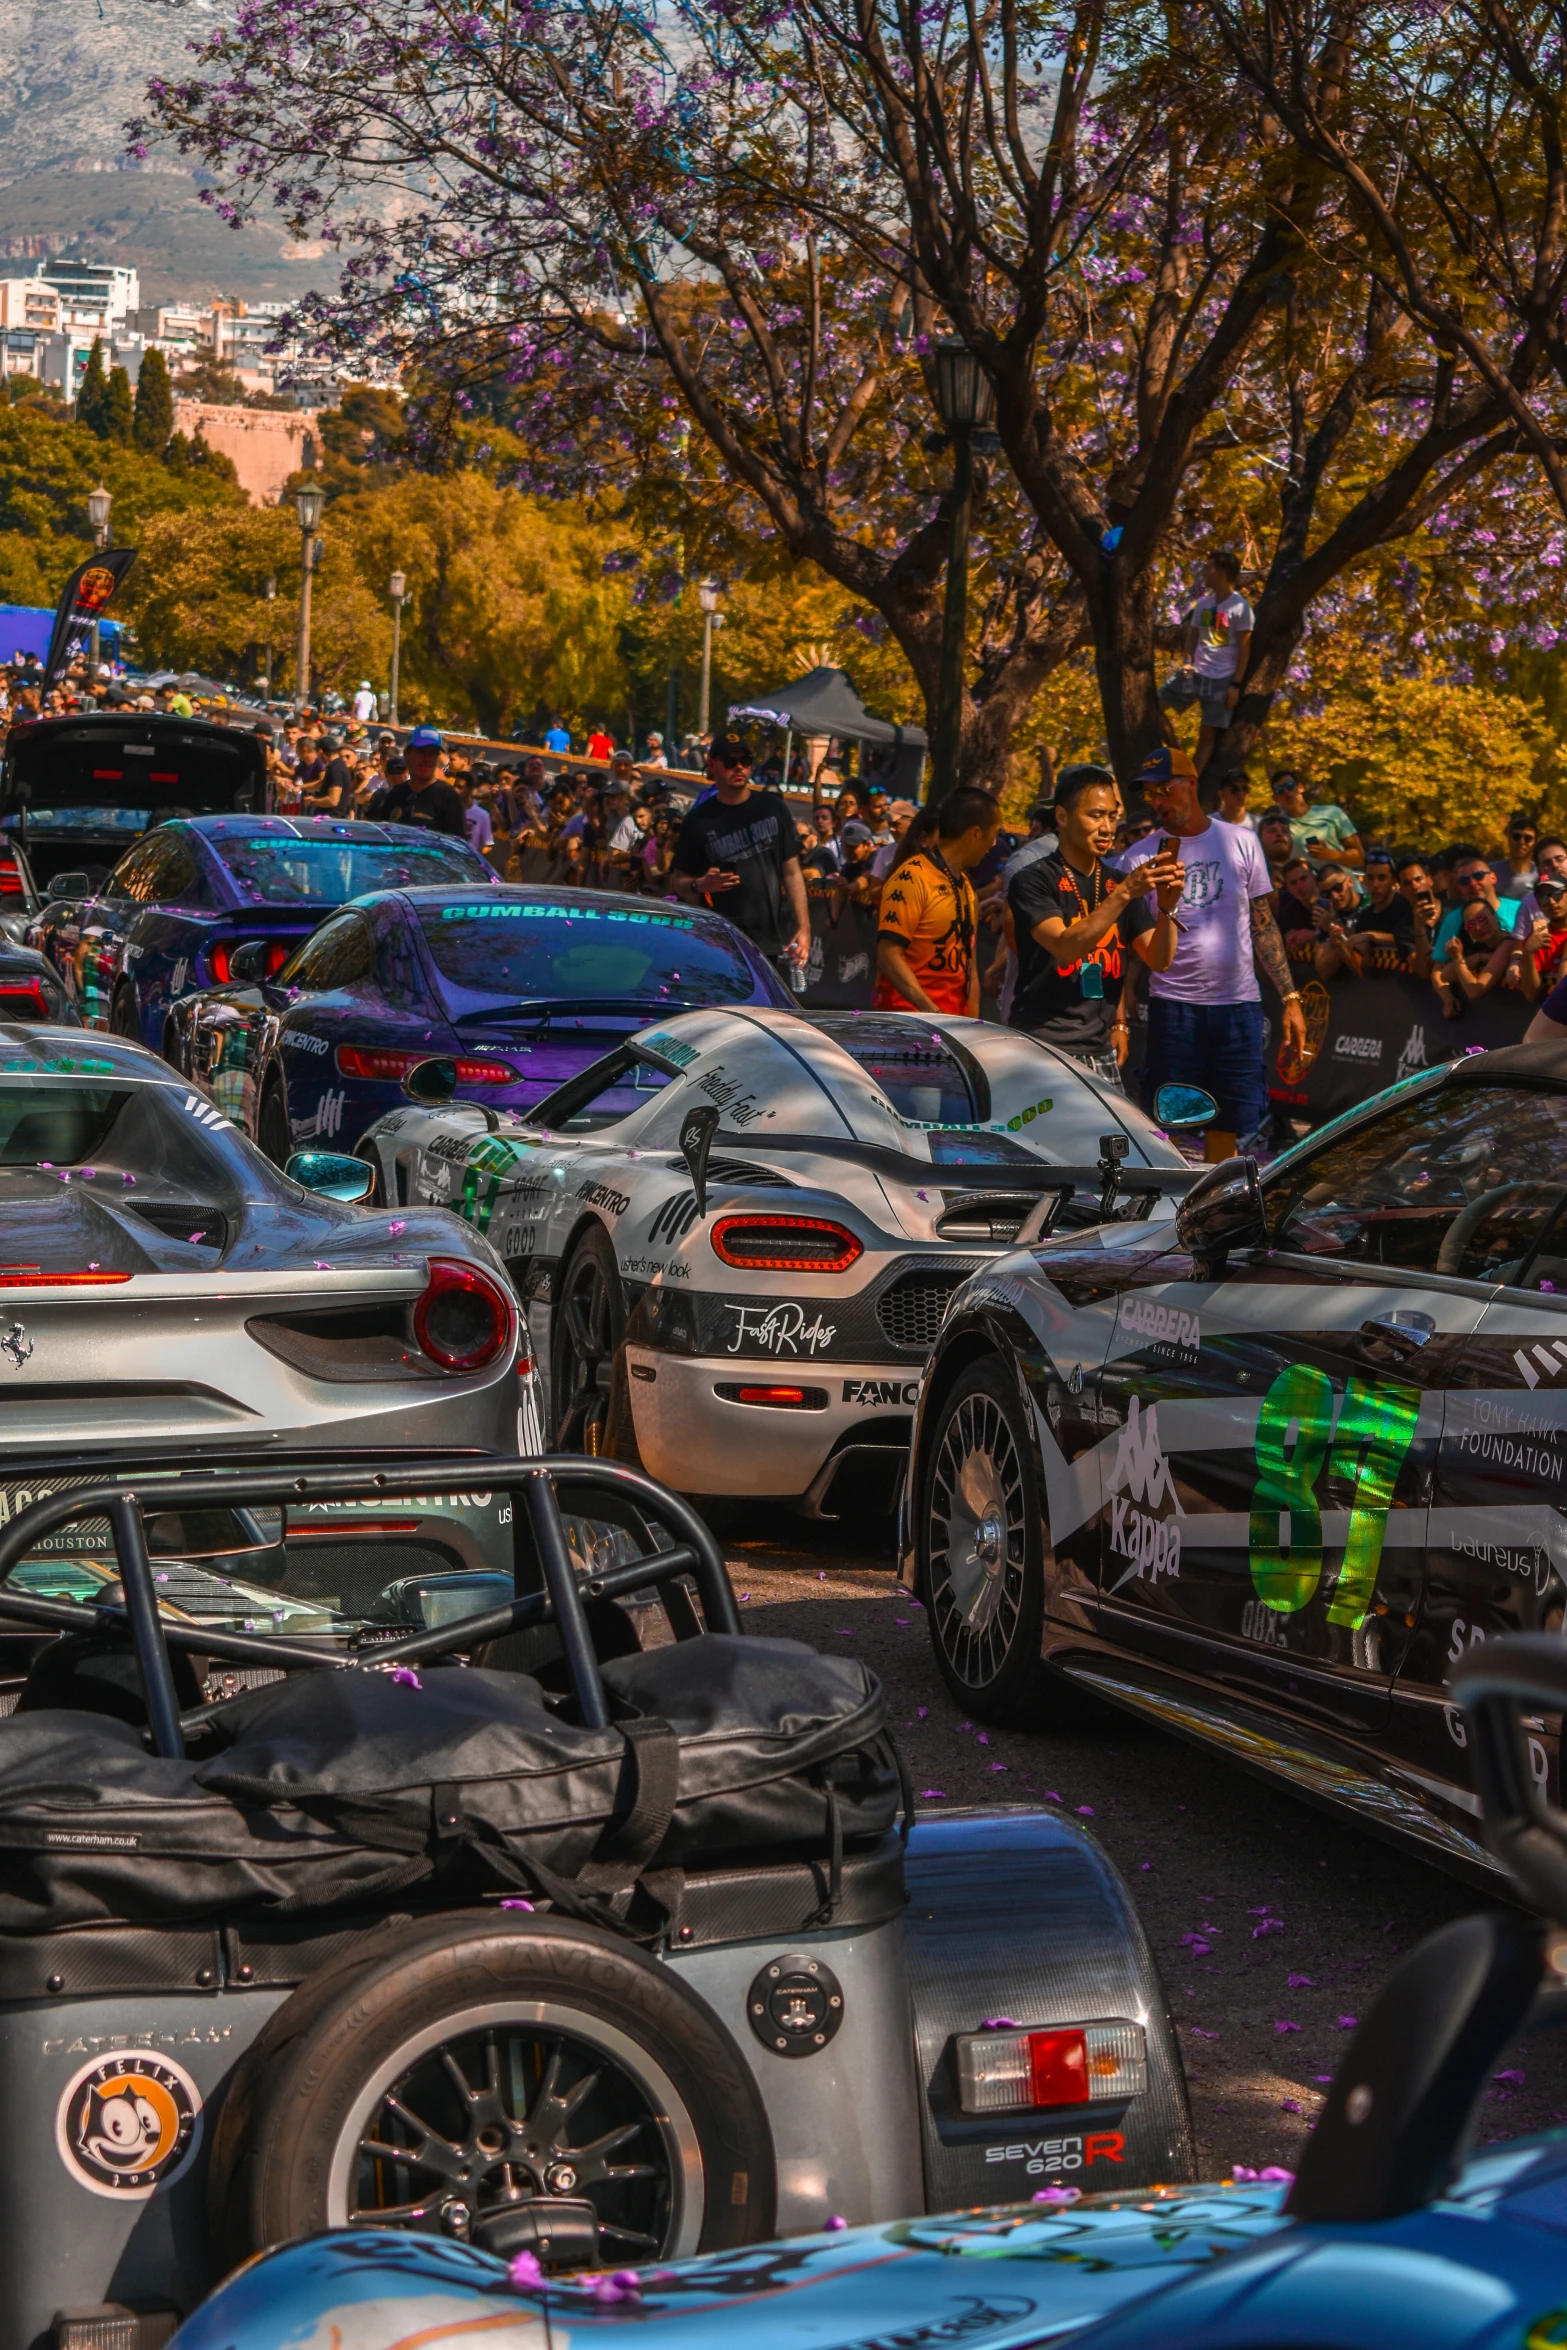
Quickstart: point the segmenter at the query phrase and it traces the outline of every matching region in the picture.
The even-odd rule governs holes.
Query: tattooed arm
[[[1283,1041],[1297,1053],[1304,1052],[1306,1033],[1304,1014],[1290,969],[1287,953],[1268,896],[1258,896],[1249,901],[1254,959],[1259,969],[1277,991],[1282,1000]]]

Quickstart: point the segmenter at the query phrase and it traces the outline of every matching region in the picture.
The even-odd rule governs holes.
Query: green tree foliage
[[[118,366],[110,371],[104,407],[104,438],[121,446],[129,446],[133,440],[134,408],[128,373],[124,367]]]
[[[101,439],[107,438],[108,378],[105,367],[101,339],[95,337],[76,400],[76,419]]]
[[[173,432],[174,418],[173,396],[167,363],[161,351],[150,349],[144,354],[136,385],[133,421],[133,436],[136,447],[148,455],[161,456]]]

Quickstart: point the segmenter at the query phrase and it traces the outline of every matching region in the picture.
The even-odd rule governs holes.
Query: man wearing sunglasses
[[[1386,850],[1366,851],[1364,900],[1360,899],[1353,877],[1338,867],[1325,866],[1319,874],[1323,892],[1318,901],[1317,922],[1321,935],[1313,953],[1317,976],[1327,981],[1346,968],[1358,979],[1367,971],[1405,967],[1414,944],[1412,911],[1397,886],[1392,858]]]
[[[1433,957],[1440,963],[1450,940],[1458,933],[1469,905],[1485,904],[1495,913],[1504,933],[1527,937],[1538,909],[1533,896],[1499,898],[1498,881],[1490,863],[1479,849],[1464,845],[1454,851],[1452,887],[1454,901],[1439,924],[1433,944]]]

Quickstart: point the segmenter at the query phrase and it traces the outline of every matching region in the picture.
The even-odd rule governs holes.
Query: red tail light
[[[783,1384],[717,1383],[714,1391],[720,1399],[737,1403],[778,1409],[811,1410],[825,1409],[829,1401],[826,1389]]]
[[[415,1052],[342,1045],[336,1048],[336,1067],[345,1076],[400,1083],[411,1069],[432,1057],[430,1050]],[[501,1060],[460,1058],[455,1061],[458,1085],[511,1085],[520,1081],[514,1066]]]
[[[12,896],[24,894],[24,886],[20,872],[14,863],[0,862],[0,896]]]
[[[1146,2042],[1142,2026],[1128,2020],[1042,2030],[983,2031],[958,2037],[956,2049],[960,2107],[970,2113],[1044,2108],[1120,2100],[1143,2093],[1147,2085]]]
[[[712,1229],[712,1246],[723,1263],[739,1268],[835,1273],[846,1271],[864,1251],[860,1240],[841,1225],[822,1219],[748,1213],[721,1218]]]
[[[216,984],[223,985],[230,984],[232,956],[239,946],[248,942],[236,939],[213,944],[208,951],[208,958]],[[297,941],[276,941],[269,947],[265,976],[270,979],[280,970],[288,959]]]
[[[414,1309],[413,1330],[421,1350],[444,1369],[456,1373],[476,1373],[516,1346],[517,1329],[515,1310],[509,1295],[489,1276],[473,1266],[434,1258],[429,1260],[429,1284]]]
[[[129,1272],[97,1269],[70,1271],[45,1271],[35,1266],[0,1266],[0,1288],[39,1288],[59,1286],[106,1285],[124,1283],[131,1278]]]
[[[23,982],[0,983],[0,1018],[47,1021],[52,1015],[40,981],[35,979]]]

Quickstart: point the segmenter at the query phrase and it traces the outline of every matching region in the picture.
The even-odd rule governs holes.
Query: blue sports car
[[[1084,2198],[1054,2183],[1028,2204],[848,2228],[636,2270],[551,2275],[548,2229],[511,2261],[429,2234],[344,2229],[295,2243],[239,2271],[175,2335],[174,2350],[444,2350],[481,2339],[500,2350],[624,2343],[631,2350],[886,2350],[1037,2350],[1069,2340],[1084,2350],[1560,2350],[1567,2341],[1567,2129],[1465,2154],[1491,2070],[1525,2021],[1558,2021],[1567,1956],[1563,1927],[1509,1912],[1456,1920],[1404,1956],[1347,2050],[1296,2175],[1238,2173],[1207,2188],[1171,2187]],[[1567,1822],[1533,1782],[1524,1731],[1529,1714],[1567,1701],[1567,1663],[1559,1638],[1534,1635],[1488,1641],[1455,1670],[1452,1694],[1467,1712],[1488,1836],[1524,1898],[1551,1920],[1567,1917]]]
[[[411,827],[342,820],[223,813],[163,822],[141,836],[96,888],[89,887],[87,871],[59,873],[28,937],[54,965],[82,1019],[166,1052],[171,1009],[186,995],[236,977],[235,958],[250,945],[261,976],[275,973],[330,910],[354,896],[383,887],[456,882],[467,890],[494,887],[494,873],[468,844]]]
[[[521,1113],[660,1014],[747,1003],[794,1009],[795,1001],[769,963],[733,925],[708,911],[604,892],[496,885],[486,869],[483,886],[387,888],[359,896],[327,922],[274,974],[236,970],[235,984],[188,997],[175,1007],[164,1050],[282,1165],[295,1149],[326,1141],[352,1151],[370,1124],[406,1102],[402,1081],[418,1063],[438,1056],[455,1062],[456,1098]]]

